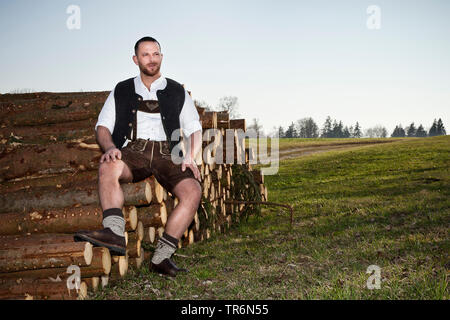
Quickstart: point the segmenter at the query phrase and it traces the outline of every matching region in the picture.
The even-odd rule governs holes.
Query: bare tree
[[[237,112],[238,108],[238,98],[235,96],[224,96],[219,100],[218,111],[227,111],[229,114],[230,119],[235,119],[240,117],[239,113]]]
[[[385,138],[387,135],[387,129],[384,127],[380,125],[378,125],[371,128],[366,129],[365,132],[365,136],[369,137],[370,138]]]
[[[259,123],[259,119],[255,118],[254,118],[252,123],[251,125],[247,127],[247,129],[251,129],[255,130],[256,133],[258,137],[260,137],[264,136],[264,133],[262,129],[264,127]]]
[[[319,130],[317,125],[311,117],[307,117],[309,118],[304,118],[297,121],[296,126],[296,133],[297,131],[299,137],[302,138],[317,138],[319,135]]]
[[[212,111],[213,108],[205,101],[203,100],[194,100],[194,105],[197,107],[205,108],[206,111]]]

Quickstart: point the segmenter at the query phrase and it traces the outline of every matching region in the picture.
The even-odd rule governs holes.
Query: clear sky
[[[204,100],[215,107],[223,95],[238,96],[240,114],[250,123],[253,118],[258,118],[267,132],[280,125],[287,127],[290,123],[304,117],[312,117],[321,128],[327,115],[351,126],[358,120],[364,129],[379,124],[386,126],[389,132],[400,122],[405,128],[411,121],[429,128],[434,118],[441,117],[450,133],[450,0],[378,0],[242,1],[170,1],[72,0],[68,1],[0,0],[0,93],[29,88],[35,91],[86,91],[111,90],[117,82],[136,75],[139,71],[132,61],[133,46],[141,36],[151,35],[160,41],[164,58],[162,68],[163,75],[184,83],[195,99]],[[69,30],[66,22],[72,14],[65,12],[71,4],[80,7],[80,29]],[[380,10],[380,29],[368,29],[367,20],[373,15],[365,10],[375,4]]]

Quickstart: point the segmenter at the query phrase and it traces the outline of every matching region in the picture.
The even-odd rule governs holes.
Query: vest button
[[[129,123],[129,127],[132,127],[132,123]]]
[[[142,97],[139,96],[138,99],[140,102],[142,99]]]
[[[134,109],[133,108],[132,113],[135,113],[137,111]]]

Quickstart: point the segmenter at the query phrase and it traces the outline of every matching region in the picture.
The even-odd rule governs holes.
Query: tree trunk
[[[0,272],[11,272],[36,269],[66,267],[70,265],[87,266],[91,264],[93,254],[92,245],[87,242],[75,242],[71,243],[62,243],[42,245],[30,246],[8,250],[0,250]]]
[[[60,208],[36,211],[28,213],[4,213],[0,214],[3,223],[0,226],[0,234],[4,235],[60,233],[75,233],[81,230],[85,230],[90,231],[103,229],[102,223],[103,217],[101,208],[97,206],[84,206],[82,207],[76,207]],[[127,231],[136,229],[137,223],[137,212],[135,206],[128,206],[123,208],[123,212],[126,223],[125,227]],[[41,236],[45,239],[45,234]]]
[[[230,129],[240,129],[244,131],[246,131],[246,128],[245,119],[230,119]]]
[[[78,293],[76,289],[69,290],[66,281],[54,281],[47,279],[6,279],[0,280],[0,299],[5,299],[17,297],[21,297],[24,299],[56,299],[60,300],[73,299],[84,299],[87,295],[87,286],[84,280],[81,284]]]
[[[167,219],[167,211],[164,202],[159,203],[161,204],[153,204],[149,206],[137,208],[137,212],[138,220],[142,222],[144,227],[149,227],[151,226],[156,227],[165,226]]]
[[[149,183],[151,191],[152,197],[149,202],[150,204],[150,201],[153,201],[153,203],[160,203],[163,201],[164,195],[164,189],[159,183],[154,176],[152,176],[144,180],[147,181]]]
[[[40,145],[28,146],[23,146],[10,151],[3,152],[0,156],[0,181],[8,180],[34,174],[62,173],[67,172],[72,172],[98,169],[99,165],[99,161],[102,154],[100,150],[87,149],[80,146],[80,143],[72,142],[64,143],[64,142],[44,146]]]
[[[66,108],[52,109],[51,108],[44,111],[39,109],[35,110],[31,109],[24,112],[17,112],[9,115],[2,119],[2,123],[7,126],[36,126],[79,121],[97,117],[101,110],[103,103],[93,103],[86,106],[85,104],[80,105],[72,104]]]
[[[113,263],[110,274],[110,281],[112,276],[113,280],[115,278],[121,278],[125,276],[128,270],[128,255],[124,255],[126,256],[119,256],[117,260],[117,262]],[[115,259],[111,260],[114,261]]]
[[[127,254],[129,258],[129,259],[139,257],[139,256],[141,252],[141,240],[138,239],[138,235],[134,232],[130,232],[129,234],[128,232],[128,241],[126,249],[127,249]]]
[[[29,126],[17,126],[0,128],[0,136],[7,138],[14,136],[21,144],[49,144],[57,142],[65,142],[76,139],[81,139],[85,140],[94,138],[95,142],[95,125],[97,121],[97,117],[83,120],[64,123],[58,123],[49,125]]]
[[[229,114],[227,111],[223,111],[221,112],[217,112],[217,128],[222,129],[229,129],[230,123]]]
[[[16,192],[38,187],[55,187],[59,189],[64,189],[71,188],[75,185],[84,184],[89,184],[93,185],[97,184],[98,178],[98,170],[91,170],[87,171],[69,172],[57,174],[32,175],[26,178],[18,178],[3,182],[0,186],[0,195],[9,192]]]
[[[20,212],[52,208],[58,208],[73,207],[87,205],[99,205],[98,191],[95,185],[87,187],[79,188],[72,190],[49,187],[34,188],[30,190],[4,194],[0,195],[0,212]],[[151,200],[151,190],[148,182],[142,181],[143,182],[122,184],[121,186],[124,194],[125,206],[136,205],[142,205],[149,204]]]
[[[128,264],[129,262],[129,267],[132,268],[139,269],[142,265],[142,264],[145,260],[145,252],[143,248],[141,246],[140,250],[140,254],[135,258],[129,259]]]
[[[217,128],[217,112],[211,111],[206,111],[205,113],[200,116],[200,119],[202,126],[203,129]]]

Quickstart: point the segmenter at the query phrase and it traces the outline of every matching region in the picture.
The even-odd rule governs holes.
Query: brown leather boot
[[[81,231],[77,232],[74,236],[74,241],[78,242],[85,241],[89,242],[95,246],[105,247],[109,249],[112,255],[125,256],[126,252],[126,246],[125,237],[121,237],[117,235],[109,228],[106,228],[101,230],[95,231]]]
[[[165,258],[161,263],[157,264],[155,264],[151,262],[151,270],[156,272],[159,273],[173,277],[176,277],[177,273],[180,272],[190,272],[186,269],[180,268],[178,268],[170,258]]]

